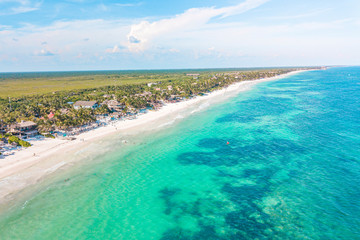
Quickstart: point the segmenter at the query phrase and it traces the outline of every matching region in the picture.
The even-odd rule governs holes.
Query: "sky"
[[[153,0],[121,0],[117,1],[67,0],[63,1],[41,0],[0,0],[0,72],[53,71],[151,69],[222,68],[333,65],[360,65],[360,0],[205,0],[183,0],[175,1]]]

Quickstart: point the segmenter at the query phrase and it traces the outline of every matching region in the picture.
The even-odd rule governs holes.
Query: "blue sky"
[[[34,0],[0,0],[0,72],[29,71],[136,69],[202,68],[324,65],[360,65],[360,1],[356,0],[240,0],[195,0],[170,1],[148,0],[99,1],[75,0],[60,1]]]

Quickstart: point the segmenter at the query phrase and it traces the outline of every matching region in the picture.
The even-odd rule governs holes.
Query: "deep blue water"
[[[69,181],[57,180],[32,197],[22,208],[18,207],[0,218],[0,239],[229,239],[360,239],[360,67],[351,67],[306,72],[280,80],[258,84],[254,89],[197,113],[162,131],[133,140],[136,144],[127,150],[115,151],[98,157],[97,163],[65,176]],[[121,142],[111,142],[115,145]]]

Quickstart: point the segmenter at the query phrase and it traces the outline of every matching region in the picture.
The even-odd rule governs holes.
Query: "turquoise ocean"
[[[190,239],[360,239],[360,67],[347,67],[305,72],[275,81],[259,83],[250,90],[203,109],[158,130],[128,137],[129,144],[123,144],[121,140],[124,136],[109,138],[101,145],[106,151],[96,155],[46,181],[42,186],[0,215],[0,240],[85,239],[157,239],[161,240]]]

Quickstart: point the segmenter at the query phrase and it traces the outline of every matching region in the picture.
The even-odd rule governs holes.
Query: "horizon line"
[[[209,67],[199,68],[157,68],[149,69],[151,68],[131,69],[113,69],[91,70],[42,70],[36,71],[38,70],[30,71],[18,71],[4,72],[0,71],[0,74],[24,73],[47,73],[68,72],[95,72],[116,71],[155,71],[176,70],[208,70],[225,69],[223,70],[230,69],[269,69],[274,68],[272,69],[285,68],[296,68],[317,67],[353,67],[360,66],[360,65],[309,65],[307,66],[281,66],[259,67],[217,67],[213,68]]]

